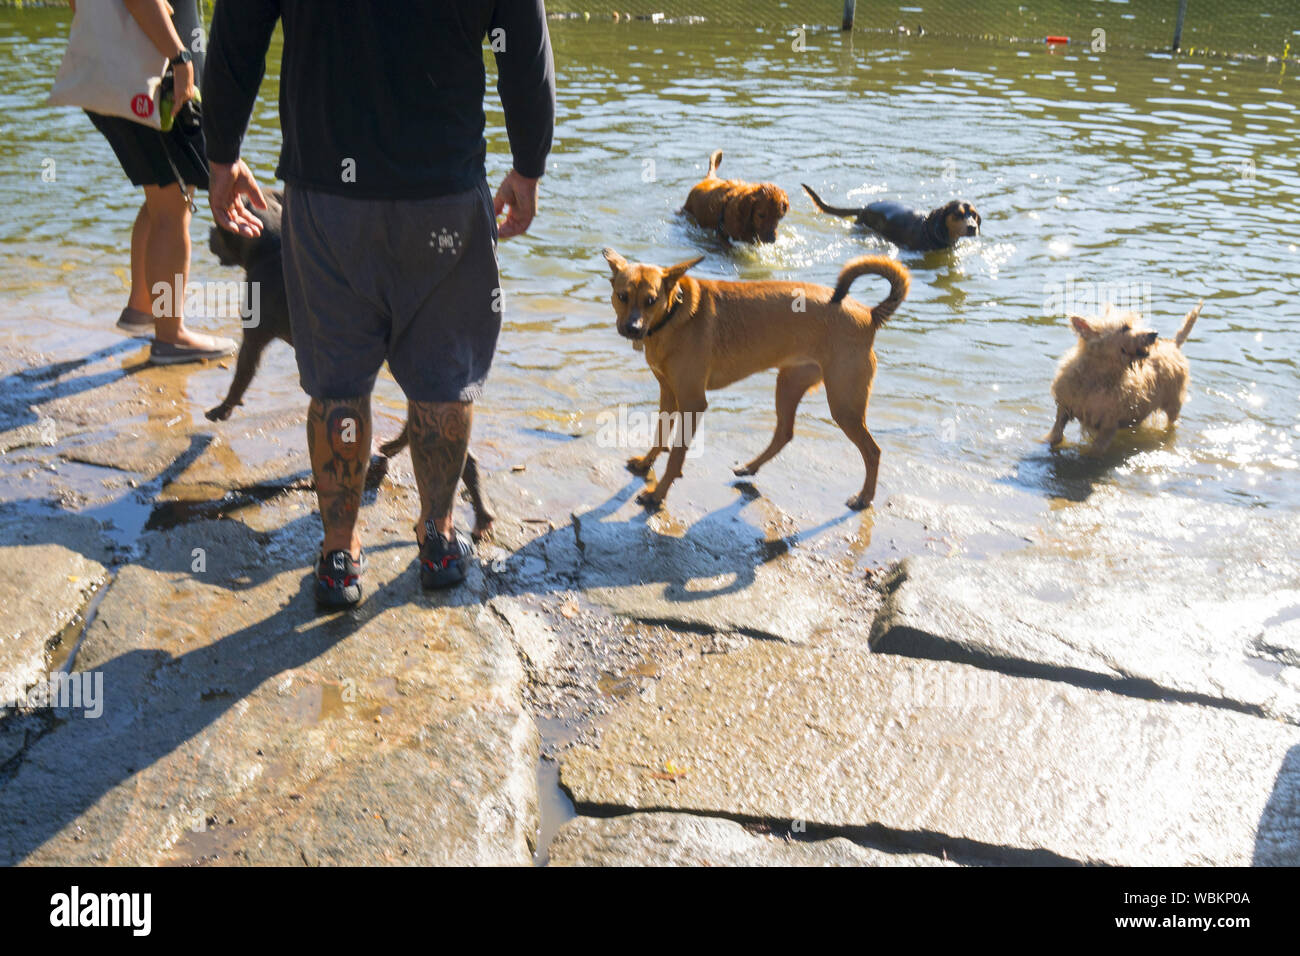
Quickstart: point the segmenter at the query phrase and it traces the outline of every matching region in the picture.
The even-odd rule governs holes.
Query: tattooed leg
[[[307,429],[308,446],[324,531],[324,552],[347,550],[358,560],[360,552],[360,540],[356,526],[371,450],[371,416],[369,395],[355,398],[331,400],[312,399],[309,407]]]
[[[455,497],[464,467],[472,418],[472,402],[425,402],[409,401],[410,446],[421,500],[422,511],[416,530],[418,541],[423,544],[426,521],[431,519],[440,534],[450,537],[453,527],[453,509]]]

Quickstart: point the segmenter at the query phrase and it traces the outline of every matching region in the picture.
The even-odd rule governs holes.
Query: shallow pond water
[[[1108,51],[940,35],[842,34],[820,26],[792,35],[784,25],[553,20],[560,116],[540,214],[529,237],[501,246],[508,299],[507,328],[484,406],[509,434],[540,441],[594,428],[597,411],[619,403],[649,409],[657,392],[642,359],[614,334],[601,246],[612,245],[629,258],[666,264],[704,252],[697,275],[831,282],[846,259],[874,250],[899,255],[914,270],[911,296],[876,342],[881,365],[868,421],[885,450],[884,495],[907,480],[887,463],[900,454],[1072,499],[1101,484],[1265,507],[1300,504],[1300,380],[1295,359],[1300,131],[1296,77],[1275,61],[1159,55],[1117,43]],[[84,115],[41,103],[62,51],[66,11],[1,11],[0,244],[0,342],[44,347],[110,324],[124,298],[125,244],[138,199]],[[1052,422],[1049,384],[1057,361],[1073,342],[1062,313],[1106,297],[1134,301],[1167,336],[1199,297],[1207,302],[1191,341],[1192,394],[1175,436],[1150,427],[1122,437],[1102,467],[1080,461],[1074,450],[1050,455],[1038,440]],[[714,148],[725,147],[725,174],[777,181],[793,204],[775,246],[729,248],[684,220],[677,210]],[[960,194],[983,213],[983,235],[950,253],[911,255],[816,211],[799,187],[806,181],[830,201],[850,205],[888,197],[928,208]],[[730,431],[752,429],[759,448],[773,419],[770,374],[755,377],[713,397],[709,417]],[[278,44],[244,153],[268,184],[277,147]],[[801,408],[799,442],[784,453],[838,458],[849,453],[819,396]],[[292,356],[274,347],[247,401],[291,405],[300,401]],[[488,95],[489,178],[497,182],[509,164],[498,103]],[[237,279],[207,253],[205,209],[194,225],[196,281]],[[199,408],[220,397],[228,372],[191,374],[185,387]],[[401,402],[391,381],[382,387],[381,408],[396,417]],[[235,320],[212,317],[196,324],[232,332]],[[805,3],[789,17],[793,24],[826,5]],[[863,280],[854,293],[870,301],[882,291]]]

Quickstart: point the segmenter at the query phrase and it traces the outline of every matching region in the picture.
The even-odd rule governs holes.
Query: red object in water
[[[1068,44],[1070,41],[1068,36],[1052,36],[1050,35],[1046,37],[1046,42],[1049,44]]]

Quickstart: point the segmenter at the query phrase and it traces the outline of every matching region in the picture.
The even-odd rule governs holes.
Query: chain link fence
[[[1180,44],[1183,54],[1292,59],[1300,53],[1300,0],[1129,0],[1122,2],[1091,0],[920,0],[908,3],[855,0],[854,34],[895,34],[901,37],[946,37],[1010,43],[1045,43],[1049,37],[1068,38],[1069,43],[1091,46],[1100,41],[1108,47],[1168,52],[1173,46],[1181,5],[1185,7]],[[547,5],[552,17],[595,22],[632,19],[677,23],[705,22],[737,27],[760,26],[772,28],[821,27],[839,30],[846,6],[842,0],[620,0],[554,0]]]
[[[1183,54],[1293,60],[1300,56],[1300,0],[1000,0],[915,0],[909,3],[854,0],[854,34],[892,34],[902,37],[931,37],[1013,43],[1045,43],[1050,38],[1066,38],[1070,44],[1169,52],[1178,36]],[[679,24],[703,22],[738,27],[839,29],[845,14],[846,0],[553,0],[546,5],[552,18],[593,22],[654,21]],[[67,0],[0,0],[0,8],[67,7]],[[199,0],[207,15],[212,0]]]

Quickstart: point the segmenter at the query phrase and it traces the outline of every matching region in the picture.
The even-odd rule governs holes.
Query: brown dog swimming
[[[778,224],[789,210],[789,200],[784,190],[772,183],[751,183],[738,180],[725,180],[718,177],[717,170],[723,155],[722,150],[717,150],[710,156],[707,177],[691,189],[683,208],[703,227],[718,230],[725,238],[745,242],[775,243]]]
[[[901,248],[922,252],[951,248],[960,238],[978,236],[983,219],[973,205],[963,200],[953,200],[924,214],[901,203],[892,201],[879,201],[860,208],[845,208],[828,206],[808,185],[803,184],[803,188],[821,211],[837,216],[856,218],[857,224],[869,228]]]
[[[1155,411],[1165,412],[1167,429],[1175,424],[1185,400],[1190,368],[1181,350],[1203,306],[1203,300],[1188,312],[1174,340],[1160,340],[1157,332],[1144,328],[1138,313],[1118,311],[1109,306],[1102,317],[1070,316],[1071,325],[1079,336],[1074,348],[1063,359],[1050,389],[1058,407],[1056,422],[1045,440],[1054,447],[1063,441],[1066,424],[1077,418],[1085,432],[1093,437],[1087,454],[1094,456],[1104,453],[1120,427],[1134,427]]]
[[[660,385],[660,409],[651,450],[628,461],[629,470],[650,477],[638,502],[649,508],[659,508],[673,482],[680,476],[690,439],[708,405],[706,394],[763,370],[777,367],[775,432],[766,449],[750,462],[734,470],[737,475],[753,475],[791,440],[797,405],[808,390],[824,382],[832,418],[861,453],[866,472],[862,490],[846,503],[857,510],[870,505],[876,489],[880,450],[864,423],[877,361],[873,348],[874,336],[907,295],[911,278],[906,267],[882,255],[854,258],[842,268],[835,288],[789,281],[745,282],[695,279],[685,274],[700,258],[665,267],[630,263],[610,248],[603,253],[612,270],[612,299],[619,334],[643,345],[646,361]],[[853,280],[865,274],[881,275],[890,282],[890,293],[873,308],[846,297]],[[670,450],[664,476],[656,483],[651,472],[656,457]]]
[[[284,196],[278,190],[266,190],[267,210],[246,207],[262,224],[261,235],[247,237],[213,226],[210,231],[209,248],[223,265],[245,268],[246,282],[243,297],[244,328],[233,381],[222,403],[204,413],[210,421],[226,421],[242,399],[257,370],[263,351],[276,338],[293,345],[282,264],[281,241],[281,214]],[[483,490],[476,460],[472,453],[467,454],[462,480],[475,514],[474,539],[480,540],[490,536],[495,515]],[[380,458],[372,460],[368,484],[376,484],[386,472],[388,460],[408,445],[408,426],[405,422],[399,435],[379,447]]]

